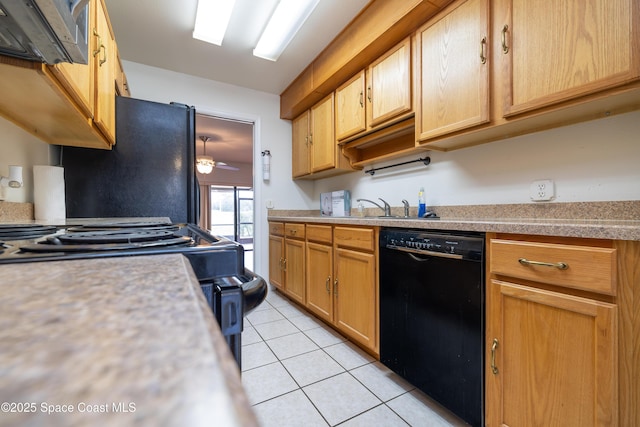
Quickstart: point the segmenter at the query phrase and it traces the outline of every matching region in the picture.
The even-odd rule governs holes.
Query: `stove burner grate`
[[[176,229],[158,228],[121,228],[114,226],[114,228],[98,229],[87,231],[87,228],[77,228],[73,230],[83,230],[51,235],[36,243],[20,245],[20,251],[25,252],[52,253],[50,252],[94,252],[117,251],[147,248],[156,248],[180,246],[187,246],[193,244],[192,237],[177,235]]]
[[[49,242],[53,244],[92,244],[115,243],[125,243],[144,242],[168,240],[177,237],[173,230],[169,230],[141,229],[136,228],[121,230],[117,229],[111,230],[101,230],[77,232],[73,232],[49,237]]]
[[[48,226],[36,224],[0,224],[0,241],[19,240],[35,239],[48,234],[52,234],[57,231],[57,227],[53,226]]]
[[[146,221],[138,221],[136,222],[102,222],[95,224],[91,224],[69,227],[65,230],[69,233],[74,233],[78,232],[119,230],[124,232],[134,230],[132,229],[141,230],[159,230],[178,231],[181,225],[164,222]]]

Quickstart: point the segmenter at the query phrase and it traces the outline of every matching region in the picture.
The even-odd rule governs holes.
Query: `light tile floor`
[[[246,317],[242,339],[242,382],[262,427],[285,427],[342,426],[348,427],[441,426],[460,426],[464,424],[421,392],[302,308],[291,302],[279,292],[270,289],[267,300]]]

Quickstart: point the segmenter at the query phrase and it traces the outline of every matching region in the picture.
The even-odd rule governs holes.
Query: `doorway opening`
[[[254,222],[253,167],[254,135],[254,124],[250,122],[197,113],[196,118],[196,158],[208,158],[214,163],[207,173],[198,170],[197,176],[200,186],[200,226],[215,235],[220,235],[241,243],[245,249],[245,266],[253,270]]]
[[[210,208],[211,222],[210,231],[215,235],[222,236],[242,244],[245,250],[245,266],[250,269],[253,269],[254,228],[254,214],[253,189],[249,188],[210,186]]]

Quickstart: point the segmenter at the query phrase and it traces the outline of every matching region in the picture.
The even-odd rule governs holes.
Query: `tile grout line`
[[[291,377],[298,388],[254,404],[252,406],[258,405],[300,390],[306,398],[326,423],[331,427],[339,426],[376,408],[384,406],[410,427],[412,426],[408,421],[390,407],[387,403],[400,397],[410,393],[416,389],[415,387],[404,391],[396,396],[384,401],[366,385],[359,380],[352,372],[365,366],[375,364],[378,360],[368,361],[349,370],[324,349],[342,344],[346,345],[350,342],[348,339],[323,347],[318,344],[308,335],[304,332],[311,330],[323,328],[322,320],[318,320],[319,326],[305,330],[300,329],[297,325],[290,321],[290,317],[269,303],[272,309],[274,309],[284,318],[258,324],[262,325],[278,321],[285,320],[289,321],[298,331],[294,332],[266,340],[255,327],[256,325],[250,322],[251,325],[260,338],[267,346],[269,350],[275,357],[277,361],[249,369],[248,371],[273,364],[278,363],[282,366],[286,373]],[[353,379],[376,398],[380,403],[333,425],[329,422],[305,391],[304,388],[338,376],[347,372]],[[283,361],[314,352],[320,349],[344,371],[302,386],[285,365]],[[281,359],[278,356],[269,345],[268,341],[296,334],[301,333],[315,344],[319,348]],[[318,319],[312,313],[306,312],[303,312],[298,316],[293,317],[301,317],[306,316],[314,320]],[[301,311],[295,304],[284,297],[279,296],[287,301],[287,303],[295,309]],[[328,329],[332,332],[340,333],[332,329]],[[259,344],[253,343],[248,345]],[[284,303],[281,307],[285,307]]]

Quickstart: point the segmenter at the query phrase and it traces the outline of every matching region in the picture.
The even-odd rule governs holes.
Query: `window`
[[[212,234],[222,236],[238,242],[242,244],[245,250],[245,266],[250,269],[253,269],[253,239],[254,233],[253,220],[254,216],[253,211],[253,189],[249,188],[235,187],[211,186],[210,199],[211,228],[210,230]]]

